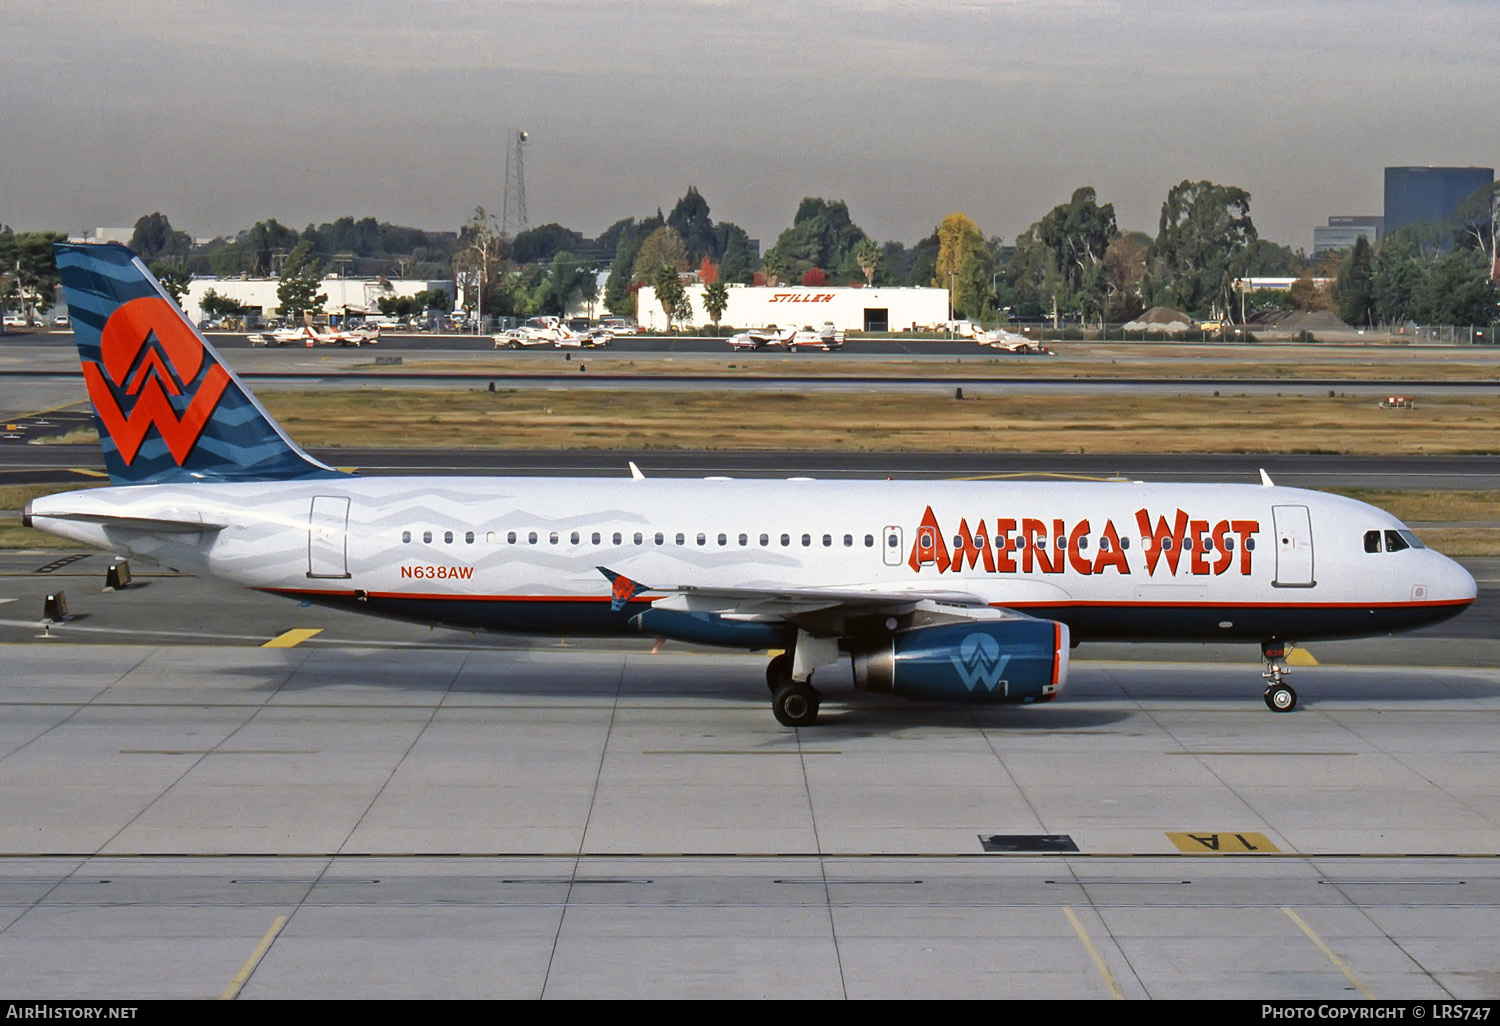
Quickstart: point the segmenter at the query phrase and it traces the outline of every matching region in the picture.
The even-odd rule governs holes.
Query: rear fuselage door
[[[1312,531],[1308,507],[1299,505],[1273,506],[1276,549],[1276,572],[1275,585],[1281,587],[1309,587],[1315,585]]]
[[[309,517],[308,548],[308,578],[348,578],[347,555],[347,524],[350,501],[349,497],[317,496],[312,499]]]

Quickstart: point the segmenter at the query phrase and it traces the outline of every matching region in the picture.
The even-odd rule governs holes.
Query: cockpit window
[[[1397,533],[1414,549],[1425,549],[1426,547],[1414,533],[1410,530],[1402,529]]]
[[[1382,532],[1378,530],[1371,530],[1364,533],[1364,551],[1367,553],[1378,553],[1383,551],[1382,542]]]
[[[1410,547],[1406,539],[1402,537],[1402,532],[1395,530],[1388,530],[1384,532],[1387,551],[1392,552],[1402,551]]]

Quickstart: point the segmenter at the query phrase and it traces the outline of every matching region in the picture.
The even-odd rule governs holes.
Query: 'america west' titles
[[[967,518],[961,518],[957,531],[946,536],[929,505],[920,523],[907,562],[913,571],[920,572],[924,566],[933,565],[939,573],[978,569],[993,573],[1098,574],[1109,572],[1131,574],[1142,564],[1147,575],[1219,575],[1233,571],[1248,577],[1252,571],[1255,535],[1259,532],[1259,520],[1195,519],[1179,507],[1170,519],[1143,508],[1135,512],[1135,533],[1127,529],[1123,539],[1113,519],[1106,519],[1098,529],[1086,518],[1071,523],[1060,518],[995,518],[993,522],[980,518],[972,528]],[[1140,537],[1141,552],[1130,551],[1130,537]]]

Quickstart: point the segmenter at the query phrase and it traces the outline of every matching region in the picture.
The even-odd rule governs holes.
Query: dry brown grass
[[[300,443],[321,447],[357,444],[434,447],[730,449],[852,451],[998,451],[1174,453],[1303,453],[1458,454],[1500,451],[1500,398],[1479,396],[1432,398],[1409,410],[1384,410],[1368,397],[1321,396],[1006,395],[970,388],[961,402],[950,395],[903,392],[793,392],[518,389],[489,392],[467,387],[443,391],[371,388],[262,394],[263,402]]]
[[[886,355],[845,353],[831,359],[819,353],[680,354],[638,353],[613,350],[563,354],[553,351],[479,353],[462,358],[404,353],[401,367],[364,364],[361,369],[373,375],[411,373],[573,374],[584,363],[590,376],[690,374],[736,378],[759,375],[811,378],[900,375],[1026,378],[1176,378],[1391,381],[1399,392],[1398,381],[1493,379],[1500,370],[1500,352],[1483,348],[1460,354],[1419,348],[1333,349],[1314,346],[1234,347],[1056,343],[1054,356],[1020,356],[996,353],[976,346],[968,354],[941,358],[896,352]]]

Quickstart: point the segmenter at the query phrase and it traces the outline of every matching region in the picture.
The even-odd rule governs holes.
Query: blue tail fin
[[[184,315],[132,251],[117,244],[57,244],[54,250],[109,475],[115,484],[157,483],[192,480],[287,480],[345,475],[311,458],[287,436]]]

